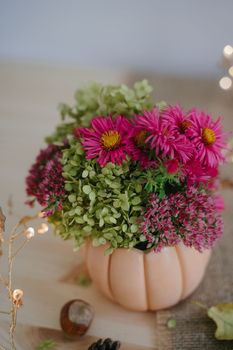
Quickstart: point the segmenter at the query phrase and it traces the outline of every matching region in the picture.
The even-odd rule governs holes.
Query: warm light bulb
[[[231,66],[228,71],[229,75],[233,77],[233,66]]]
[[[45,223],[41,223],[41,224],[38,229],[38,231],[37,229],[38,234],[42,234],[46,233],[49,229],[48,225]]]
[[[28,227],[25,232],[27,238],[30,239],[33,237],[34,237],[35,233],[35,231],[33,227]]]
[[[229,56],[233,55],[233,47],[230,45],[226,45],[223,50],[223,53],[225,57],[229,57]]]
[[[219,82],[220,87],[225,90],[227,90],[231,88],[232,84],[232,80],[228,77],[222,77]]]

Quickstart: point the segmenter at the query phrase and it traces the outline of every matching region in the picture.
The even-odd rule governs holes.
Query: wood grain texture
[[[50,329],[19,325],[17,328],[16,339],[17,346],[17,350],[32,350],[34,349],[45,340],[53,340],[56,345],[55,350],[87,350],[91,344],[99,339],[90,335],[82,337],[78,340],[72,340],[68,339],[61,331],[55,330]],[[128,344],[122,341],[121,350],[155,350],[155,348],[135,345],[136,344]],[[2,322],[0,330],[0,340],[6,342],[7,324]]]
[[[24,289],[25,295],[24,306],[19,312],[17,336],[18,350],[33,350],[38,343],[46,338],[53,338],[59,343],[59,349],[75,349],[84,350],[91,341],[99,338],[110,337],[121,340],[124,344],[123,350],[144,350],[149,349],[170,350],[206,350],[233,349],[232,343],[214,341],[214,324],[206,316],[204,312],[191,304],[192,299],[202,301],[208,305],[222,301],[233,301],[233,276],[232,272],[233,260],[233,227],[232,223],[233,207],[233,191],[228,187],[223,190],[226,201],[225,222],[225,235],[215,250],[204,281],[194,295],[174,308],[156,313],[140,313],[130,312],[109,301],[100,294],[93,285],[86,288],[79,286],[76,282],[79,275],[83,270],[80,254],[72,250],[72,242],[65,242],[51,233],[34,238],[17,259],[14,277],[15,287]],[[62,101],[71,103],[74,90],[83,83],[92,80],[115,83],[132,81],[143,76],[120,72],[98,71],[85,71],[73,68],[2,62],[0,68],[0,159],[1,163],[0,180],[0,200],[6,215],[8,210],[7,203],[12,202],[10,210],[14,215],[7,215],[7,230],[21,216],[32,211],[25,206],[24,180],[28,169],[38,151],[43,145],[43,137],[53,131],[55,125],[58,121],[57,104]],[[171,103],[178,102],[189,108],[196,105],[212,113],[215,117],[220,113],[224,115],[224,123],[227,128],[233,130],[232,105],[232,97],[220,90],[215,80],[191,79],[148,75],[155,87],[155,96],[157,100],[164,99]],[[64,342],[59,323],[59,312],[63,304],[74,298],[81,298],[91,303],[95,309],[95,319],[87,335],[77,343]],[[0,318],[0,340],[4,341],[7,335],[6,318]],[[222,176],[228,178],[228,182],[233,180],[232,164],[223,167]],[[177,328],[170,331],[167,327],[167,322],[170,317],[177,319]],[[8,299],[0,289],[0,309],[5,308]],[[4,271],[5,267],[1,257],[0,269]]]

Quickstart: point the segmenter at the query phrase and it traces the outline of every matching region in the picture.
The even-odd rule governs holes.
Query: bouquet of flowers
[[[40,152],[30,170],[27,179],[27,194],[33,198],[28,201],[31,205],[36,201],[42,206],[44,214],[54,226],[55,232],[65,239],[73,239],[77,248],[87,240],[92,241],[93,246],[108,245],[107,254],[111,254],[115,248],[137,248],[141,250],[153,249],[158,253],[163,247],[176,245],[180,242],[189,247],[193,247],[200,251],[211,248],[223,232],[223,224],[221,216],[223,201],[217,193],[218,185],[218,168],[220,163],[224,162],[224,152],[227,134],[222,131],[221,118],[213,120],[211,116],[194,108],[186,112],[179,106],[168,105],[164,102],[153,104],[151,96],[152,89],[146,80],[135,84],[133,90],[125,86],[104,86],[97,84],[78,90],[75,95],[76,102],[73,108],[64,103],[60,107],[62,121],[53,135],[46,139],[48,146]]]

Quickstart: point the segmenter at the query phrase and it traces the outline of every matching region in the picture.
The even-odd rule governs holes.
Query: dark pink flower
[[[216,207],[216,209],[218,212],[222,212],[223,211],[225,207],[224,198],[220,195],[214,195],[214,199]]]
[[[137,122],[138,123],[137,127],[147,131],[149,135],[146,140],[147,143],[149,143],[151,149],[153,149],[156,155],[161,158],[167,157],[176,159],[183,163],[187,162],[190,158],[192,154],[193,150],[192,146],[186,137],[186,136],[179,133],[174,129],[172,124],[167,120],[162,118],[159,114],[159,110],[155,109],[150,112],[146,112],[141,116],[138,117]]]
[[[103,167],[109,162],[117,164],[121,164],[124,159],[125,161],[126,156],[130,154],[130,149],[126,148],[127,141],[127,137],[131,128],[129,121],[123,116],[117,116],[116,118],[108,117],[97,117],[92,120],[90,128],[82,128],[75,132],[78,136],[81,135],[82,140],[82,144],[87,154],[87,159],[97,158],[98,163]]]
[[[221,118],[219,118],[215,121],[212,120],[211,116],[202,112],[200,112],[194,109],[190,113],[190,119],[192,122],[192,126],[190,127],[192,131],[192,135],[191,142],[195,145],[197,157],[204,166],[209,167],[216,168],[219,164],[219,162],[224,161],[225,157],[223,156],[222,152],[226,147],[226,143],[225,138],[227,134],[222,132]]]
[[[166,169],[169,175],[170,174],[174,174],[178,172],[179,168],[179,162],[175,159],[170,159],[172,160],[167,160],[164,164],[164,166]]]
[[[190,116],[185,114],[180,106],[176,105],[178,106],[170,106],[166,108],[162,111],[162,118],[171,124],[175,131],[181,134],[186,134],[184,135],[189,136],[191,135],[191,131],[190,127],[192,126],[192,121],[190,120]]]
[[[62,154],[60,148],[54,145],[50,145],[45,149],[41,150],[34,163],[29,171],[29,175],[26,179],[26,189],[27,195],[35,198],[27,203],[32,204],[36,199],[40,205],[44,207],[52,207],[46,211],[45,215],[48,216],[52,215],[56,209],[61,210],[62,206],[62,201],[64,197],[65,192],[64,187],[64,180],[62,176],[62,169],[61,158]]]
[[[130,131],[128,135],[127,142],[127,148],[130,154],[131,159],[139,162],[142,168],[146,169],[150,167],[154,167],[158,165],[157,164],[155,160],[149,158],[150,154],[150,149],[149,144],[145,142],[148,136],[149,136],[147,131],[142,129],[141,128],[137,123],[137,119],[141,117],[140,116],[136,116],[132,121],[132,123]]]
[[[143,220],[141,224],[141,229],[148,242],[148,246],[154,247],[155,251],[160,251],[163,247],[175,245],[182,241],[186,246],[193,247],[200,251],[207,249],[212,247],[216,241],[223,233],[223,222],[221,216],[217,210],[216,203],[216,198],[198,190],[196,187],[189,187],[185,193],[179,192],[160,199],[156,194],[152,194],[149,199],[149,204],[143,214]]]

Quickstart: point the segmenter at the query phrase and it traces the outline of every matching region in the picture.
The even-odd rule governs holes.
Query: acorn
[[[60,324],[62,329],[66,335],[70,338],[78,338],[86,333],[90,326],[94,316],[94,310],[92,306],[88,303],[82,300],[75,299],[66,303],[62,308],[60,314]]]
[[[96,342],[95,342],[87,349],[90,350],[116,350],[120,349],[121,345],[122,344],[118,341],[113,341],[109,338],[108,338],[104,340],[100,339]]]

